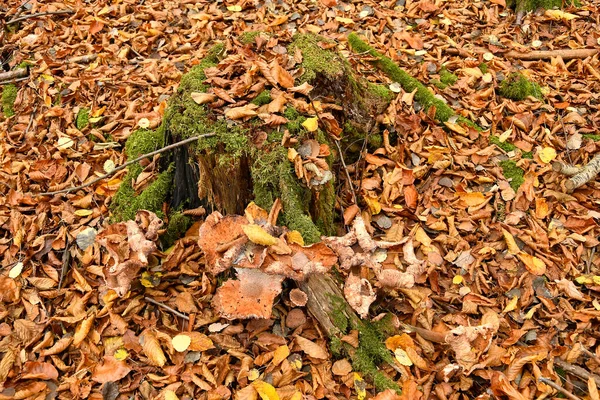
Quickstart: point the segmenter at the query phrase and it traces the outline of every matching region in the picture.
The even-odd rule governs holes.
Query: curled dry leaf
[[[162,367],[167,362],[166,357],[162,349],[155,333],[150,329],[146,329],[139,335],[139,341],[144,353],[152,365]]]
[[[330,357],[326,349],[316,343],[301,336],[297,336],[295,340],[296,343],[299,347],[304,352],[311,357],[319,359],[326,359]]]
[[[213,94],[209,93],[197,92],[192,92],[190,95],[191,97],[196,103],[201,105],[213,102],[216,98],[217,97]]]
[[[344,296],[350,305],[363,319],[368,315],[370,305],[376,300],[376,295],[369,281],[366,279],[353,274],[349,274],[344,285]]]

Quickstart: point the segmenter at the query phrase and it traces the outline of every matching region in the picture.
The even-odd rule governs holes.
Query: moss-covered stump
[[[331,134],[327,133],[321,116],[329,115],[344,145],[367,137],[375,125],[375,116],[384,111],[393,97],[388,88],[370,83],[356,75],[348,62],[335,50],[336,44],[313,34],[298,34],[287,45],[290,60],[301,58],[295,70],[294,85],[310,84],[314,89],[303,96],[288,92],[285,107],[269,112],[279,118],[285,118],[285,123],[273,126],[260,119],[262,110],[274,101],[271,95],[283,93],[269,72],[262,71],[268,82],[254,92],[246,87],[247,94],[239,97],[231,107],[239,106],[249,111],[248,117],[231,120],[225,115],[231,102],[206,74],[215,77],[220,71],[214,67],[224,68],[237,60],[234,56],[225,57],[222,44],[214,47],[200,63],[184,76],[178,89],[170,100],[160,127],[154,131],[139,130],[127,142],[127,157],[140,155],[131,148],[149,150],[194,136],[215,133],[213,137],[202,139],[192,145],[183,146],[161,158],[162,170],[171,177],[171,186],[160,185],[161,191],[153,197],[154,203],[147,207],[145,192],[136,193],[130,183],[140,174],[141,166],[131,168],[113,202],[115,220],[131,218],[136,208],[144,207],[160,213],[164,208],[163,203],[168,200],[171,212],[202,206],[228,214],[241,214],[248,203],[254,200],[261,208],[269,209],[277,198],[283,203],[279,223],[302,233],[306,243],[319,242],[321,234],[334,234],[335,181],[331,178],[315,185],[297,178],[299,165],[292,163],[288,157],[290,149],[301,151],[302,145],[312,141],[325,147],[320,159],[306,159],[304,163],[327,163],[322,168],[332,170],[336,162],[336,146]],[[267,55],[255,43],[256,35],[247,34],[238,41],[245,44],[238,52],[265,69]],[[303,125],[308,118],[320,120],[317,129],[310,129]],[[296,144],[282,146],[284,134]],[[199,96],[210,96],[213,102],[197,101]],[[231,81],[242,80],[245,76],[234,76]],[[322,104],[327,104],[327,110],[321,110]]]
[[[563,8],[569,6],[577,6],[577,8],[581,4],[579,0],[510,0],[506,2],[508,7],[515,9],[516,12],[525,12],[534,11],[541,8],[544,9]]]

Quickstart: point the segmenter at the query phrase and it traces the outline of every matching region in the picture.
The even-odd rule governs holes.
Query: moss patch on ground
[[[1,100],[2,110],[3,115],[8,118],[15,115],[14,109],[14,105],[17,97],[18,89],[16,85],[12,84],[8,84],[3,87]]]
[[[517,166],[516,162],[512,160],[504,160],[499,163],[503,171],[503,174],[507,180],[509,180],[511,188],[516,192],[521,185],[524,181],[524,170]]]
[[[458,78],[456,75],[449,71],[444,67],[442,67],[439,73],[441,79],[431,79],[430,83],[442,90],[449,86],[450,86],[457,82]]]
[[[78,112],[76,117],[75,124],[77,128],[77,129],[82,130],[89,125],[90,112],[89,108],[81,108]]]
[[[600,135],[592,134],[583,134],[582,137],[588,139],[590,139],[594,141],[600,141]]]
[[[519,73],[511,73],[505,80],[500,83],[499,92],[503,97],[518,101],[523,100],[530,96],[534,97],[541,100],[543,99],[541,88],[538,84],[529,80],[523,75]]]
[[[505,142],[501,142],[499,137],[497,136],[491,135],[489,138],[489,142],[497,146],[504,151],[508,153],[516,149],[517,147],[513,144],[509,142],[503,141]]]
[[[435,118],[439,121],[443,123],[456,114],[448,105],[441,100],[435,97],[433,93],[424,85],[418,80],[400,68],[389,58],[381,54],[358,37],[357,33],[351,33],[348,37],[348,42],[353,51],[357,53],[367,53],[376,59],[372,63],[380,69],[393,80],[399,83],[405,91],[410,92],[416,90],[415,99],[427,110],[432,107],[435,107]],[[463,117],[459,117],[458,121],[478,129],[481,129],[471,121]]]

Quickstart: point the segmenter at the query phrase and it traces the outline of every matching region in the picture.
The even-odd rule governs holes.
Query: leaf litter
[[[0,194],[1,265],[0,288],[0,398],[250,398],[413,398],[524,398],[556,396],[558,392],[545,379],[576,396],[598,398],[599,371],[597,334],[599,302],[597,182],[593,182],[567,195],[562,178],[548,163],[557,160],[584,166],[597,152],[599,57],[518,61],[503,56],[510,51],[600,47],[595,2],[583,2],[582,7],[526,14],[519,27],[503,2],[383,2],[322,0],[317,2],[248,3],[98,2],[78,6],[74,14],[49,14],[10,25],[1,35],[3,69],[27,68],[29,76],[14,83],[19,92],[1,124],[2,186]],[[360,204],[352,203],[349,183],[342,174],[338,198],[347,232],[305,247],[293,232],[254,217],[209,214],[200,229],[192,229],[170,249],[162,249],[157,241],[163,221],[142,210],[136,220],[111,225],[107,206],[124,178],[124,173],[63,197],[39,197],[32,194],[81,184],[124,162],[123,143],[137,127],[158,127],[169,97],[185,72],[198,63],[216,40],[226,42],[230,61],[206,72],[211,92],[192,95],[195,102],[222,109],[227,118],[238,122],[256,116],[274,128],[288,122],[282,114],[288,102],[307,116],[302,127],[310,132],[325,123],[337,138],[336,121],[301,98],[313,90],[307,83],[295,86],[296,71],[280,58],[255,63],[271,90],[272,101],[264,107],[238,102],[247,89],[240,70],[247,71],[236,35],[261,30],[254,43],[283,53],[292,33],[312,32],[333,40],[363,77],[388,85],[397,96],[378,120],[382,125],[382,144],[348,167]],[[343,279],[346,299],[366,320],[391,312],[399,331],[385,342],[399,366],[380,368],[402,388],[402,394],[375,391],[346,358],[334,356],[293,281],[334,266]],[[479,133],[451,120],[441,127],[414,97],[371,66],[367,56],[352,54],[345,42],[350,30],[356,31],[459,113],[484,129]],[[330,167],[320,161],[329,151],[306,143],[307,153],[287,155],[306,186],[323,183]],[[514,71],[540,85],[544,100],[532,95],[518,101],[500,97],[500,85]],[[65,10],[71,2],[7,2],[3,11],[7,17]],[[459,79],[442,89],[432,83],[442,77],[442,67]],[[256,307],[254,299],[264,301],[252,320],[238,303]],[[151,166],[137,185],[139,189],[157,176]]]

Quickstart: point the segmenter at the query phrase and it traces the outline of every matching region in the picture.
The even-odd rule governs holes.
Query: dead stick
[[[561,386],[552,381],[551,379],[543,377],[540,377],[539,380],[540,382],[544,383],[558,391],[564,395],[568,398],[574,400],[581,400],[581,398],[571,393]]]
[[[146,154],[144,154],[133,160],[127,162],[117,167],[111,171],[91,181],[79,186],[56,191],[40,193],[34,193],[33,196],[47,196],[70,192],[75,190],[79,190],[92,185],[100,181],[129,166],[144,159],[167,151],[197,140],[203,138],[214,136],[216,133],[210,133],[196,136],[177,142]]]
[[[4,81],[25,77],[29,74],[27,68],[18,68],[16,69],[8,72],[0,73],[0,81]]]
[[[64,63],[84,63],[84,64],[92,62],[96,60],[98,56],[96,55],[98,54],[89,54],[87,55],[77,56],[66,59]]]
[[[568,176],[573,176],[581,172],[581,167],[579,167],[568,164],[563,163],[559,161],[555,161],[554,163],[553,161],[552,167],[553,171],[561,173]]]
[[[187,315],[183,314],[172,308],[163,303],[157,301],[149,297],[144,297],[145,300],[151,303],[163,308],[168,311],[169,311],[177,316],[189,321],[189,317]]]
[[[570,191],[574,190],[592,180],[597,176],[600,171],[600,154],[597,154],[589,163],[582,167],[580,172],[573,176],[565,182],[565,187]]]
[[[72,10],[59,10],[55,11],[50,11],[37,13],[26,15],[16,18],[12,19],[5,24],[8,25],[25,20],[32,18],[35,18],[48,15],[69,14],[73,14],[76,12]]]
[[[500,57],[520,59],[521,60],[532,61],[551,58],[560,56],[563,60],[576,59],[583,59],[597,54],[600,50],[596,49],[555,49],[557,50],[537,51],[531,51],[526,53],[513,50],[503,53],[495,54]],[[447,48],[443,51],[452,55],[459,55],[463,57],[468,57],[472,54],[483,54],[489,52],[489,50],[484,48],[475,48],[467,50],[465,49]]]
[[[560,367],[566,372],[576,376],[586,381],[592,378],[597,383],[595,384],[600,386],[600,376],[589,372],[581,367],[571,364],[559,358],[554,358],[554,364]]]

